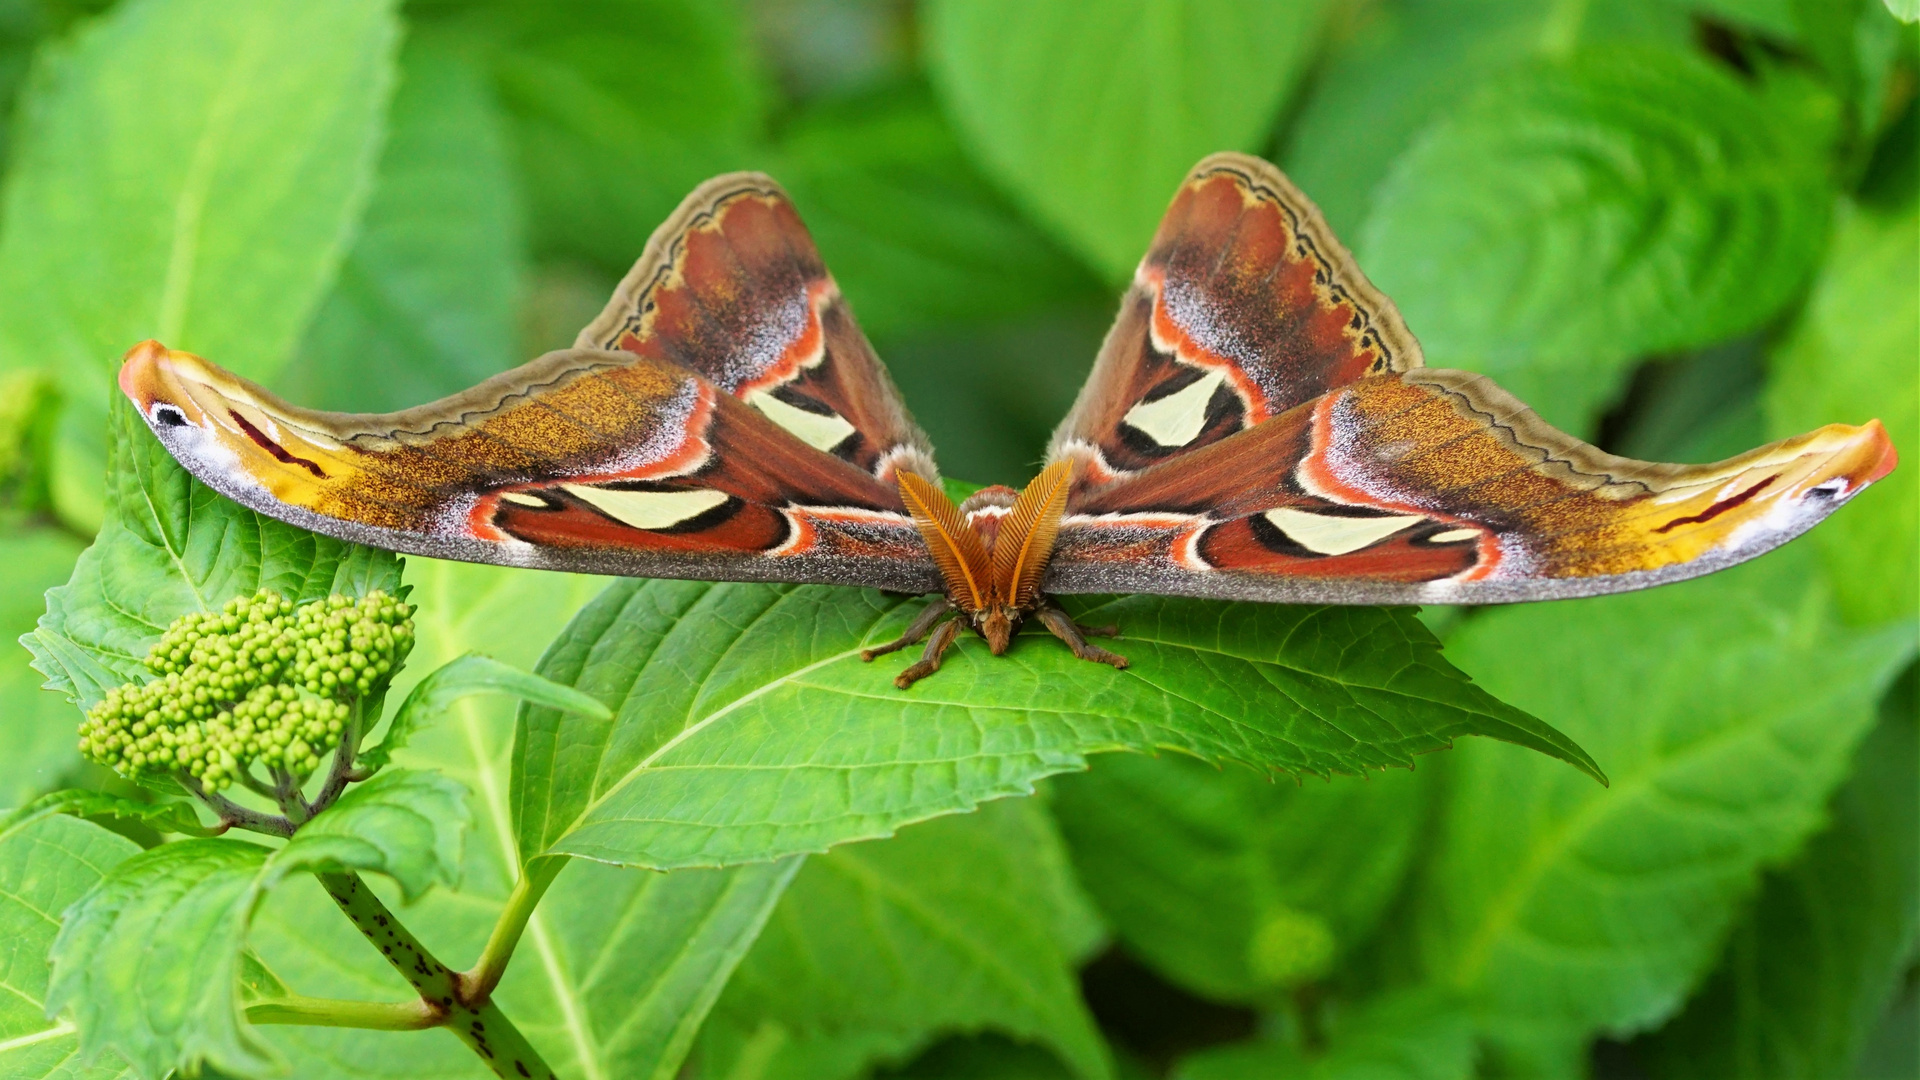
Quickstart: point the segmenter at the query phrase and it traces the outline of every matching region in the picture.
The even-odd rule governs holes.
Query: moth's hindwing
[[[1481,375],[1423,369],[1369,377],[1326,393],[1263,424],[1075,498],[1060,535],[1046,587],[1052,592],[1141,592],[1297,602],[1374,603],[1492,603],[1593,595],[1686,579],[1754,557],[1803,532],[1894,466],[1895,454],[1881,424],[1834,425],[1708,466],[1664,465],[1618,458],[1555,430]]]
[[[861,332],[788,197],[772,179],[756,172],[717,176],[696,189],[655,233],[603,312],[576,339],[577,348],[627,351],[685,366],[751,406],[813,448],[838,457],[891,485],[897,465],[938,483],[928,441],[910,417],[885,370]]]
[[[1048,460],[1079,458],[1077,490],[1082,491],[1202,448],[1277,416],[1327,391],[1372,374],[1412,370],[1421,364],[1419,348],[1390,301],[1371,286],[1308,199],[1272,165],[1245,154],[1217,154],[1202,161],[1181,184],[1122,302],[1118,317],[1071,412],[1054,434]]]
[[[343,539],[440,558],[598,573],[702,579],[813,582],[875,586],[917,592],[938,588],[937,574],[894,488],[851,462],[820,451],[710,381],[672,362],[626,351],[558,351],[435,404],[383,415],[323,413],[300,409],[198,358],[148,342],[129,353],[120,373],[120,385],[170,452],[207,485],[267,515]]]

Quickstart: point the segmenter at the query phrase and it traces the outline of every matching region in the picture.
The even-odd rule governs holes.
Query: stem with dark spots
[[[502,1011],[485,994],[469,1001],[463,976],[435,959],[354,872],[317,874],[321,884],[351,921],[417,991],[426,1007],[437,1011],[436,1026],[444,1026],[484,1060],[497,1076],[514,1080],[557,1080],[556,1076]]]

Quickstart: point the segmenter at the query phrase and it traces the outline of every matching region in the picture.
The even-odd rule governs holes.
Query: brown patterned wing
[[[810,446],[843,459],[891,486],[897,465],[938,483],[929,442],[908,414],[888,374],[863,335],[785,192],[770,178],[758,173],[735,173],[711,179],[692,192],[657,231],[604,310],[576,339],[576,348],[625,351],[685,366],[754,408]]]
[[[1243,154],[1222,153],[1204,159],[1180,186],[1121,304],[1120,313],[1070,414],[1054,433],[1048,459],[1078,458],[1077,493],[1215,443],[1371,373],[1411,371],[1421,365],[1420,349],[1390,301],[1370,285],[1310,202],[1272,164]]]
[[[1500,603],[1602,594],[1682,580],[1750,559],[1802,533],[1895,466],[1895,452],[1878,420],[1861,427],[1833,425],[1708,466],[1666,465],[1617,458],[1553,429],[1481,375],[1423,368],[1372,376],[1327,392],[1260,425],[1088,493],[1070,507],[1046,582],[1048,592],[1136,592],[1311,603]]]
[[[670,360],[632,352],[577,349],[555,352],[435,404],[386,414],[338,414],[300,409],[192,355],[147,341],[127,354],[119,383],[163,444],[188,470],[215,490],[269,516],[341,539],[439,558],[593,573],[692,579],[831,583],[927,593],[941,587],[937,572],[894,487],[845,459],[817,449],[704,377]]]

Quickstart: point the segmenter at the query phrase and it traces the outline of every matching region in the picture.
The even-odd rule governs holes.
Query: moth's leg
[[[1077,625],[1066,611],[1050,601],[1045,601],[1035,612],[1047,629],[1067,644],[1075,656],[1081,659],[1108,664],[1118,669],[1127,668],[1129,661],[1124,657],[1092,645],[1085,640],[1085,635],[1115,636],[1118,628],[1107,626],[1090,631]]]
[[[1115,638],[1120,637],[1120,629],[1115,623],[1097,627],[1092,627],[1075,623],[1076,627],[1082,635],[1090,637]]]
[[[898,639],[876,648],[862,650],[861,656],[864,661],[872,661],[875,657],[897,651],[923,640],[939,620],[956,610],[945,596],[940,596],[927,606]]]
[[[963,627],[962,620],[954,619],[943,624],[933,632],[920,660],[902,671],[894,680],[898,688],[907,689],[915,682],[939,670],[943,653],[953,645]]]

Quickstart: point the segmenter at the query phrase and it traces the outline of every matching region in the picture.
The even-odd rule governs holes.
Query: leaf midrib
[[[0,1042],[0,1054],[4,1054],[67,1035],[77,1034],[77,1030],[71,1022],[63,1020],[51,1027],[42,1031]]]
[[[717,721],[765,695],[792,685],[844,695],[880,699],[877,695],[806,681],[808,674],[859,654],[881,621],[892,615],[895,608],[877,614],[855,647],[826,656],[762,684],[687,725],[624,772],[620,779],[589,801],[573,819],[547,846],[547,852],[586,823],[599,809],[642,774],[664,767],[657,765],[661,758]],[[1268,665],[1344,689],[1352,706],[1378,718],[1380,714],[1360,700],[1356,690],[1382,694],[1495,720],[1505,719],[1458,703],[1443,701],[1386,685],[1352,682],[1335,675],[1272,659],[1257,659],[1218,647],[1145,636],[1134,639],[1166,648],[1219,656],[1259,668]],[[1153,682],[1136,672],[1132,675],[1143,680],[1153,691],[1184,702],[1218,719],[1233,730],[1268,733],[1254,725]],[[1358,745],[1375,745],[1373,740],[1361,739],[1275,685],[1275,689],[1304,713],[1334,729]],[[1290,627],[1279,648],[1283,648],[1325,606],[1320,606]],[[1076,715],[1072,711],[1021,707],[1019,711],[1052,715]],[[1004,708],[949,700],[943,704],[977,707]],[[744,627],[729,644],[729,650],[745,635]],[[1112,605],[1111,601],[1088,608],[1093,612]],[[1307,749],[1289,740],[1281,740],[1299,750]],[[636,683],[647,664],[634,674]],[[1451,735],[1441,734],[1435,737],[1450,741]],[[763,611],[754,616],[756,621],[767,613]],[[1088,716],[1103,716],[1097,713],[1079,713]]]
[[[1655,789],[1655,782],[1692,759],[1720,751],[1724,746],[1750,738],[1781,745],[1779,723],[1767,723],[1757,729],[1739,726],[1736,722],[1650,764],[1647,768],[1620,783],[1603,798],[1592,794],[1578,811],[1560,821],[1507,884],[1479,908],[1488,916],[1474,929],[1457,961],[1454,981],[1461,986],[1471,986],[1478,980],[1500,935],[1515,924],[1542,877],[1575,844],[1616,814],[1624,813]],[[1790,752],[1783,755],[1789,762],[1801,760]]]

